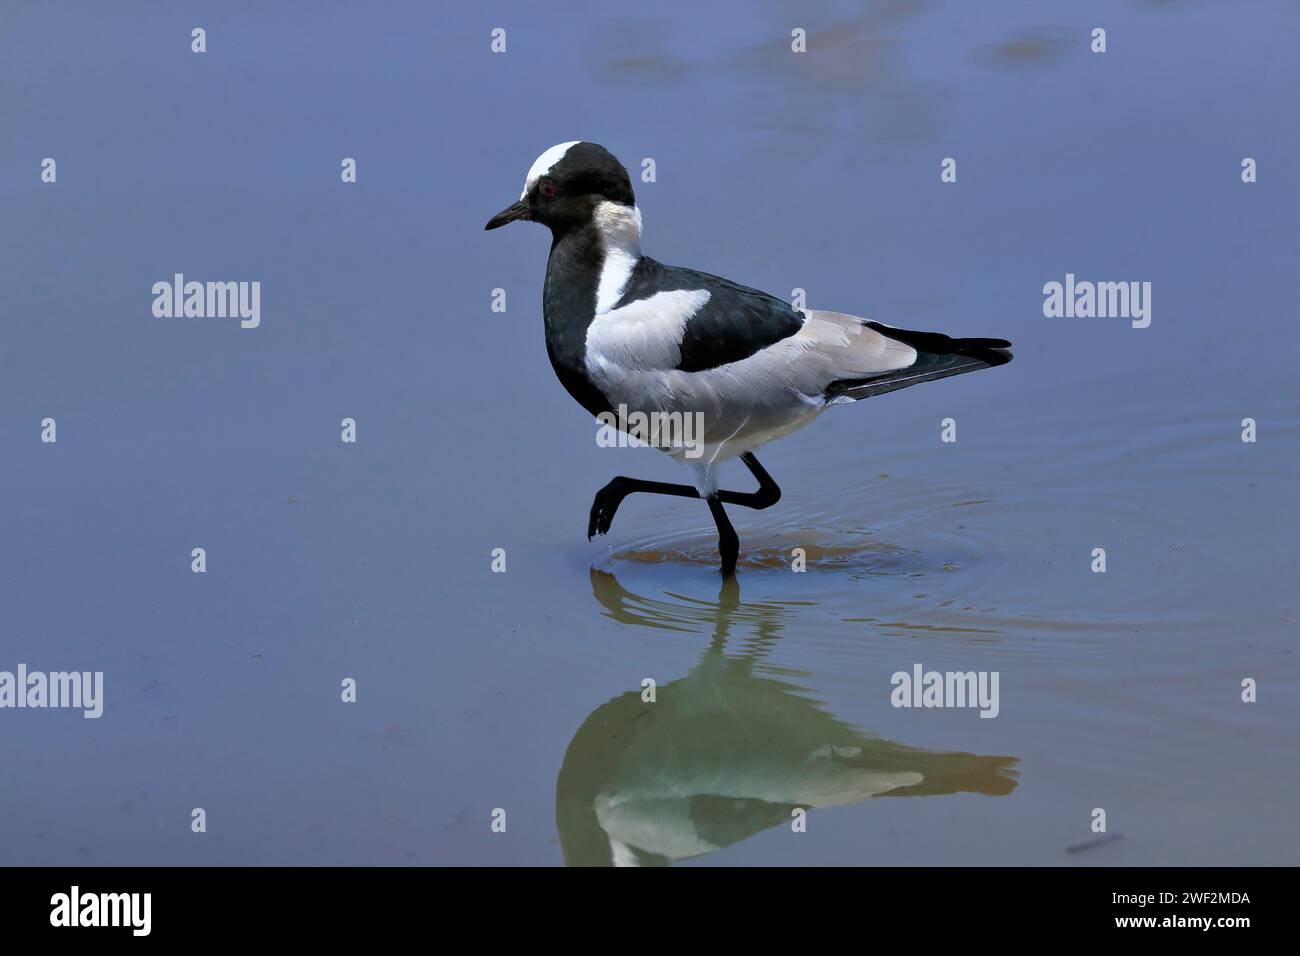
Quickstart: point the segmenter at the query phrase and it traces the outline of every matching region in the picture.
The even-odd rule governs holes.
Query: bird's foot
[[[595,536],[608,533],[617,509],[629,492],[621,478],[616,477],[597,493],[591,507],[587,535],[589,541]]]

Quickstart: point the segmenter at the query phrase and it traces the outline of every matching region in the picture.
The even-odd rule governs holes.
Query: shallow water
[[[613,17],[594,7],[563,28],[531,6],[500,12],[510,52],[492,57],[482,18],[422,9],[378,22],[361,7],[322,11],[310,22],[258,8],[206,12],[210,53],[188,53],[191,14],[23,11],[0,39],[8,148],[0,158],[8,228],[0,234],[7,319],[0,335],[0,435],[5,449],[0,574],[8,620],[0,668],[103,670],[106,711],[96,722],[69,711],[0,711],[0,861],[14,863],[1254,864],[1299,862],[1293,807],[1300,770],[1296,502],[1300,403],[1293,366],[1296,233],[1294,9],[1287,4],[1124,4],[1086,12],[1031,4],[881,3],[847,18],[832,4],[697,9],[688,22],[650,9]],[[590,496],[614,474],[682,480],[655,451],[597,448],[594,427],[551,376],[538,315],[547,238],[530,225],[481,233],[544,147],[577,136],[605,143],[630,165],[654,156],[658,182],[638,185],[649,255],[895,325],[1014,340],[1014,363],[840,408],[759,455],[785,494],[770,511],[732,510],[743,552],[736,580],[720,580],[709,513],[699,501],[629,497],[607,538],[584,540]],[[152,318],[150,285],[174,274],[263,282],[262,327]],[[1065,277],[1153,282],[1153,323],[1043,317],[1041,288]],[[891,706],[891,674],[924,669],[999,673],[999,714]],[[1089,848],[1091,812],[1100,806],[1117,840]],[[46,154],[59,158],[58,185],[42,186],[33,171]],[[811,52],[796,60],[786,42],[793,25],[808,28]],[[359,183],[338,184],[342,155],[358,156]],[[1111,52],[1089,54],[1087,33],[1107,26]],[[1261,181],[1241,184],[1239,161],[1256,155]],[[958,183],[938,183],[943,156],[959,159]],[[58,419],[58,444],[37,441],[43,417]],[[358,420],[357,445],[338,441],[343,416]],[[207,809],[208,833],[190,833],[191,808]],[[357,704],[339,702],[342,678],[357,679]],[[751,477],[728,465],[726,484],[748,491]],[[202,546],[209,571],[191,574],[190,549]],[[1258,703],[1240,701],[1244,677],[1258,680]],[[1257,419],[1258,442],[1240,441],[1242,418]],[[509,292],[507,313],[488,308],[496,287]]]

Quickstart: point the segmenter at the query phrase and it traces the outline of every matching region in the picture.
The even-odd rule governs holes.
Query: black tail
[[[909,367],[859,379],[843,379],[832,382],[825,392],[828,399],[847,397],[855,400],[871,397],[924,382],[1009,363],[1013,357],[1010,341],[994,338],[953,338],[941,333],[903,330],[868,321],[866,325],[882,335],[908,345],[917,351],[917,360]]]

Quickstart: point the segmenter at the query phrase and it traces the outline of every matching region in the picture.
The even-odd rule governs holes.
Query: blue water
[[[734,864],[1296,864],[1297,581],[1295,325],[1297,9],[1292,3],[758,3],[661,7],[399,4],[47,5],[7,2],[0,31],[0,376],[2,669],[103,671],[105,713],[0,709],[0,862],[21,864],[612,863],[611,831],[628,838],[622,861]],[[607,539],[584,539],[590,496],[614,474],[682,480],[657,452],[598,448],[594,425],[554,380],[542,343],[540,292],[549,237],[536,225],[482,232],[547,146],[580,137],[605,144],[635,172],[653,157],[657,181],[636,182],[648,255],[898,326],[1013,339],[1015,363],[842,408],[760,455],[785,495],[770,512],[734,511],[744,559],[734,587],[718,579],[710,518],[700,502],[629,498]],[[891,707],[890,675],[913,667],[1000,672],[1001,714]],[[1152,282],[1152,321],[1043,317],[1043,286],[1070,273],[1084,280]],[[261,282],[261,322],[153,317],[153,282],[187,279]],[[1079,852],[1098,806],[1123,839]],[[794,547],[809,553],[807,574],[787,570]],[[1258,183],[1240,181],[1242,157],[1258,160]],[[1088,51],[1095,26],[1107,28],[1107,53]],[[944,157],[958,160],[957,183],[939,182]],[[489,51],[491,28],[506,28],[507,52]],[[357,159],[358,182],[340,182],[342,158]],[[790,52],[793,28],[808,31],[808,53]],[[190,52],[193,27],[207,29],[207,53]],[[1095,547],[1107,548],[1107,573],[1089,571]],[[207,573],[190,572],[194,547],[207,549]],[[1242,418],[1258,421],[1258,441],[1240,441]],[[40,182],[43,158],[57,160],[57,183]],[[1258,681],[1258,703],[1240,701],[1245,677]],[[945,417],[957,420],[957,443],[939,441]],[[357,443],[339,440],[344,417],[357,421]],[[207,833],[191,832],[192,809],[207,810]],[[506,549],[507,573],[491,572],[492,549]],[[809,805],[806,833],[785,822]]]

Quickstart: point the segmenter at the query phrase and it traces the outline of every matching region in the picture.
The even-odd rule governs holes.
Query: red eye
[[[544,198],[550,199],[555,197],[558,191],[557,186],[552,181],[544,181],[539,184],[538,190],[540,195]]]

